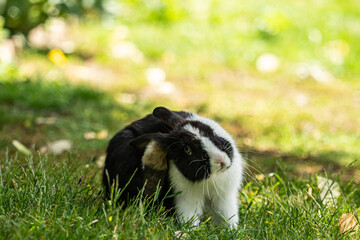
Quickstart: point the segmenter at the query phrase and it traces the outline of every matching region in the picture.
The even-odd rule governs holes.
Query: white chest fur
[[[169,161],[169,176],[174,192],[180,192],[175,198],[175,204],[177,211],[177,215],[180,221],[185,222],[192,220],[194,225],[198,225],[201,217],[203,213],[209,211],[213,218],[218,224],[225,220],[229,223],[231,227],[237,227],[238,219],[238,192],[241,186],[243,169],[242,168],[242,160],[239,153],[236,153],[230,168],[223,172],[211,174],[209,178],[197,182],[193,182],[184,177],[182,173],[178,170],[173,161]]]

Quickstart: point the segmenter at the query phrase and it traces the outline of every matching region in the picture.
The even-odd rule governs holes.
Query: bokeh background
[[[187,0],[123,0],[0,0],[0,146],[1,154],[20,155],[39,152],[59,161],[71,153],[79,163],[97,176],[103,164],[106,145],[113,134],[132,121],[151,112],[154,107],[161,105],[177,110],[193,111],[218,121],[233,135],[248,164],[248,170],[258,176],[284,168],[290,175],[302,177],[321,173],[338,174],[345,166],[345,173],[341,177],[346,180],[360,180],[360,14],[360,2],[356,0],[251,1]]]

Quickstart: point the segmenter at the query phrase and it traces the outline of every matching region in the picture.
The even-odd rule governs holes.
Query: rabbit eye
[[[187,145],[184,147],[184,151],[187,155],[191,155],[192,153],[192,152],[191,148]]]
[[[206,153],[202,155],[202,160],[208,160],[209,158],[208,153],[207,155]]]

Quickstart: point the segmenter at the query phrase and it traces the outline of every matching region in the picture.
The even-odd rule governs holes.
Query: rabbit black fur
[[[151,194],[159,182],[161,187],[160,199],[169,191],[177,193],[171,201],[167,199],[164,203],[167,208],[175,207],[177,216],[182,223],[192,219],[194,226],[198,224],[204,211],[209,211],[217,222],[222,223],[221,219],[227,220],[231,227],[236,227],[238,222],[238,192],[241,186],[243,171],[243,160],[237,149],[234,141],[228,133],[218,124],[211,120],[192,113],[171,111],[163,107],[158,107],[150,114],[143,118],[132,123],[116,134],[111,140],[108,146],[103,179],[107,195],[110,196],[110,186],[115,183],[116,187],[123,189],[126,186],[120,198],[126,205],[131,198],[135,197],[144,186],[146,180],[151,187],[145,190],[145,194]]]

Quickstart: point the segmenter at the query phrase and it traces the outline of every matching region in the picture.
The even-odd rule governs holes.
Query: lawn
[[[17,52],[7,58],[2,54],[0,62],[0,219],[0,238],[7,239],[102,239],[172,239],[176,236],[186,239],[355,239],[359,232],[352,236],[339,232],[339,220],[343,213],[351,213],[358,219],[360,199],[359,183],[360,177],[360,70],[358,63],[360,56],[360,6],[358,1],[225,1],[154,1],[144,4],[140,1],[105,1],[114,5],[105,6],[105,14],[97,15],[90,11],[83,17],[52,18],[27,36],[16,34],[11,38]],[[188,224],[180,225],[160,207],[153,207],[152,201],[135,200],[128,209],[121,209],[112,202],[102,199],[101,175],[107,143],[114,134],[127,124],[147,114],[160,105],[176,110],[188,110],[216,120],[232,134],[247,164],[247,173],[243,188],[240,193],[240,223],[237,231],[215,226],[209,221],[205,221],[199,227],[193,228]],[[0,43],[4,45],[9,35],[5,26],[0,32]],[[54,148],[60,139],[64,151],[57,152]],[[322,183],[333,179],[330,187]]]

